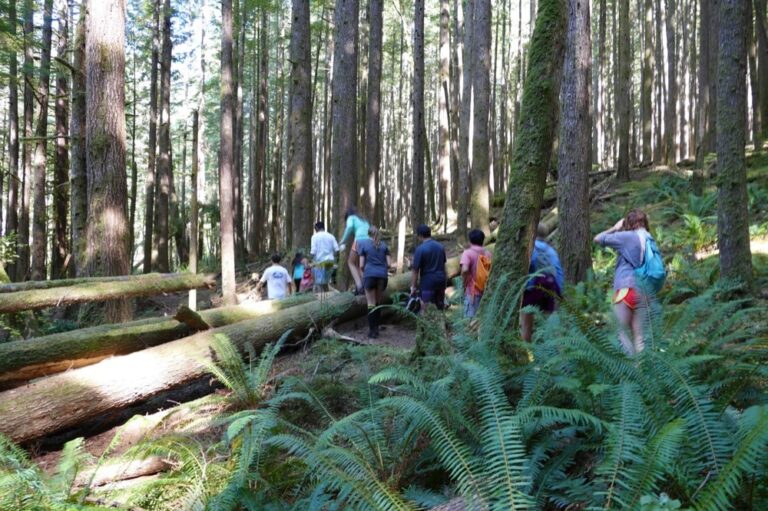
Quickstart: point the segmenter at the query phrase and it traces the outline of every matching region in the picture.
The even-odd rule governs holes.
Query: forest
[[[0,510],[151,510],[384,511],[565,510],[712,511],[768,509],[768,9],[762,0],[0,0]]]

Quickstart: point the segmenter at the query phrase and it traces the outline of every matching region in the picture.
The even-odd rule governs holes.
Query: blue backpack
[[[662,288],[665,282],[666,272],[664,262],[654,239],[649,234],[646,238],[643,262],[639,267],[635,269],[635,273],[638,285],[644,292],[648,293],[657,294]]]

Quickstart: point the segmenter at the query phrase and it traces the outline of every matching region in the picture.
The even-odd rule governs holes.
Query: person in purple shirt
[[[623,350],[630,356],[644,350],[643,323],[648,314],[648,300],[637,286],[635,269],[642,266],[646,240],[650,237],[648,217],[642,210],[634,209],[612,227],[596,235],[593,241],[602,246],[614,249],[618,254],[613,284],[613,295],[612,302],[615,314],[619,323],[619,337]]]

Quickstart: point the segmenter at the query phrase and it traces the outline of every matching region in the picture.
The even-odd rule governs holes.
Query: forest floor
[[[667,299],[668,304],[680,304],[717,282],[716,219],[716,191],[710,186],[700,198],[690,193],[687,171],[658,168],[636,172],[631,183],[612,184],[602,193],[606,199],[596,203],[591,212],[592,231],[597,232],[611,225],[629,209],[640,206],[650,214],[654,233],[670,268],[671,291]],[[367,339],[367,325],[365,317],[334,326],[335,338],[322,338],[277,358],[272,369],[272,382],[293,375],[322,402],[330,414],[340,417],[362,408],[370,398],[367,380],[380,370],[410,361],[417,343],[417,324],[411,319],[389,319],[379,338],[374,341]],[[212,395],[187,403],[168,403],[171,407],[132,419],[126,425],[113,428],[84,440],[84,448],[92,457],[92,465],[104,453],[100,470],[139,443],[172,435],[184,435],[194,439],[202,453],[210,453],[221,440],[223,429],[220,417],[228,411],[227,392],[218,387]],[[749,184],[751,234],[756,278],[757,300],[768,306],[768,156],[750,157]],[[130,488],[161,477],[163,472],[175,469],[168,459],[138,470],[135,465],[121,464],[112,475],[94,479],[95,493],[105,497],[104,503],[124,503]],[[176,307],[186,301],[186,293],[147,301],[141,310],[142,316],[172,314]],[[606,251],[594,250],[594,280],[608,290],[614,257]],[[54,473],[61,456],[61,451],[32,453],[33,459],[48,473]],[[311,426],[315,420],[310,409],[297,405],[287,412],[295,424]],[[237,290],[241,298],[259,300],[255,293],[255,282],[250,275],[243,274]],[[461,249],[461,240],[440,236],[451,255],[456,255]],[[217,295],[202,291],[199,298],[204,307],[218,304]],[[460,314],[460,307],[453,306],[447,315],[453,319]]]

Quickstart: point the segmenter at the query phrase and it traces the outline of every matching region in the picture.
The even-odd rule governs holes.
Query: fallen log
[[[36,289],[11,293],[0,294],[0,314],[9,313],[90,302],[130,298],[140,296],[149,296],[182,291],[206,287],[212,289],[217,286],[213,275],[193,274],[178,274],[173,277],[161,277],[153,279],[134,277],[128,280],[78,284],[70,286],[45,289]]]
[[[317,300],[258,318],[198,333],[192,336],[122,356],[109,358],[96,364],[41,379],[21,387],[0,393],[0,432],[16,442],[25,442],[71,428],[83,422],[148,399],[157,394],[183,385],[206,375],[205,362],[212,360],[211,346],[216,335],[225,335],[241,350],[249,342],[257,351],[289,330],[298,338],[310,328],[323,326],[333,319],[346,320],[361,316],[367,312],[365,298],[343,293],[324,300]],[[408,290],[411,276],[410,272],[390,278],[388,295]],[[455,277],[459,270],[459,258],[452,258],[445,264],[449,278]]]
[[[112,355],[126,354],[192,335],[199,330],[185,321],[180,321],[175,318],[152,318],[115,325],[108,324],[35,338],[0,344],[0,388],[8,388],[22,384],[31,379],[93,364]],[[224,307],[198,312],[199,316],[211,329],[260,317],[282,309],[309,302],[315,299],[314,295],[308,294],[281,301],[263,301],[252,304]]]
[[[98,277],[88,277],[69,279],[48,280],[38,281],[30,281],[0,284],[0,294],[65,287],[82,284],[96,284],[112,282],[137,282],[145,280],[151,281],[161,279],[173,279],[185,275],[190,275],[183,273],[149,273],[147,274]]]

